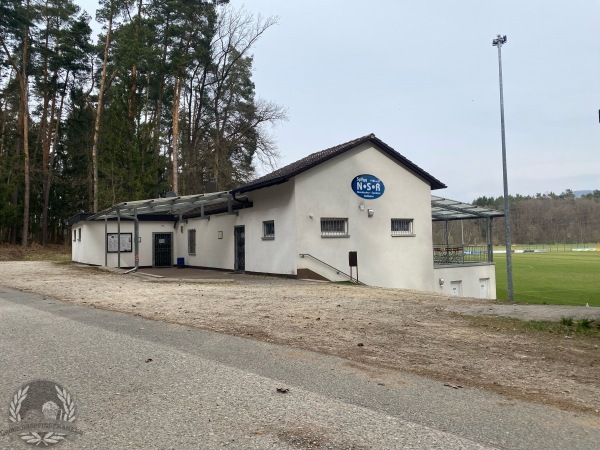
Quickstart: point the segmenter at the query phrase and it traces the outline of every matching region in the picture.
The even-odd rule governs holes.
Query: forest
[[[271,127],[286,118],[286,110],[277,104],[257,97],[252,79],[254,45],[276,22],[276,18],[255,16],[229,4],[229,0],[100,0],[94,19],[103,26],[99,35],[93,37],[91,17],[70,0],[1,0],[0,5],[0,242],[25,245],[69,242],[65,219],[81,211],[95,212],[124,200],[160,197],[171,191],[181,195],[227,190],[254,177],[258,166],[273,167],[278,158]],[[600,190],[578,198],[568,189],[560,195],[510,196],[512,242],[522,244],[600,242]],[[453,243],[484,244],[486,226],[478,221],[450,222],[450,239]],[[473,204],[503,210],[503,197],[480,197]],[[497,246],[504,242],[504,222],[495,219],[492,238]],[[434,242],[443,242],[443,224],[435,223]]]
[[[568,189],[560,194],[549,193],[545,194],[538,193],[534,196],[509,195],[511,240],[513,244],[527,245],[550,244],[576,244],[582,246],[589,243],[600,243],[600,190],[596,190],[577,198],[572,190]],[[486,220],[465,220],[449,222],[449,242],[456,244],[474,245],[486,243]],[[489,197],[483,196],[471,201],[473,205],[504,211],[504,197]],[[496,218],[493,222],[493,245],[505,245],[505,227],[504,218]],[[444,243],[445,236],[444,223],[436,222],[433,229],[435,243]]]
[[[254,44],[277,20],[253,15],[229,4],[228,0],[101,0],[95,19],[103,26],[100,35],[92,36],[91,17],[70,0],[1,0],[0,5],[0,243],[62,243],[65,239],[67,218],[80,211],[96,212],[126,199],[156,198],[170,191],[182,195],[228,189],[253,177],[257,164],[272,166],[279,156],[271,133],[273,124],[286,119],[286,110],[272,102],[257,98],[252,78]]]

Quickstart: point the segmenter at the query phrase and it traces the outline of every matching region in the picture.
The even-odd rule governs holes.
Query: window
[[[81,228],[79,228],[78,231],[78,241],[81,241]]]
[[[191,229],[189,230],[188,231],[188,254],[193,255],[197,254],[196,253],[196,231],[195,229]]]
[[[77,231],[78,230],[73,230],[73,239],[74,243],[76,241]]]
[[[414,236],[413,231],[413,219],[391,219],[391,236]]]
[[[274,222],[275,221],[272,220],[268,221],[263,221],[263,239],[274,239],[275,237],[275,229]]]
[[[349,237],[348,230],[348,218],[321,218],[321,237]]]

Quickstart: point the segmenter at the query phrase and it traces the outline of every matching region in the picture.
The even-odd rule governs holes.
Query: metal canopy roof
[[[135,215],[161,214],[170,214],[174,215],[183,214],[191,210],[208,205],[226,201],[230,204],[235,200],[234,196],[228,191],[221,192],[143,200],[120,203],[90,216],[86,220],[103,220],[108,218],[131,217]],[[431,196],[432,221],[442,221],[501,217],[505,216],[503,212],[458,201],[435,196]]]
[[[233,196],[227,191],[213,193],[192,195],[143,200],[120,203],[91,216],[86,220],[102,220],[107,218],[126,217],[133,217],[136,213],[137,215],[148,214],[182,214],[199,206],[233,200]]]
[[[501,217],[504,217],[504,212],[478,206],[431,195],[432,221],[443,221],[467,219],[475,219]]]

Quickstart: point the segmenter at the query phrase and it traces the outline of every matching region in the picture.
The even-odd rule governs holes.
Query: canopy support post
[[[120,211],[118,207],[116,208],[117,216],[117,252],[118,256],[117,267],[120,268],[121,262],[121,220]]]
[[[107,267],[108,249],[108,230],[107,221],[108,219],[106,215],[105,218],[105,244],[104,249],[105,251],[104,266]]]
[[[487,237],[488,257],[488,261],[489,263],[493,263],[493,253],[492,222],[493,219],[490,217],[488,217],[487,222]]]

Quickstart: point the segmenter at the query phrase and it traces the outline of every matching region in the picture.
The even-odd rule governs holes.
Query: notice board
[[[120,233],[120,247],[119,244],[119,233],[107,233],[107,252],[111,253],[124,252],[132,252],[132,233]]]

